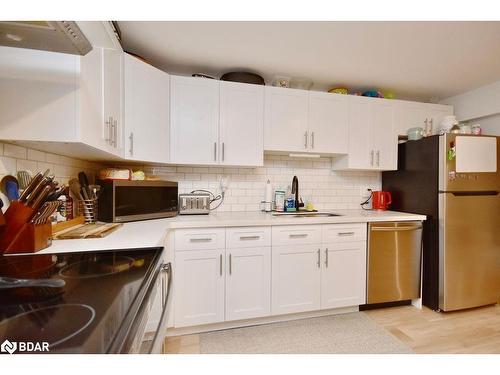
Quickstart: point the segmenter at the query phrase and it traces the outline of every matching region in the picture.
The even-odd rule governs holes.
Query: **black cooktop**
[[[29,342],[41,345],[48,345],[49,353],[106,353],[116,346],[117,337],[121,337],[131,320],[130,316],[135,314],[147,288],[160,261],[162,248],[142,249],[21,256],[0,256],[0,345],[6,341],[18,343]],[[25,281],[21,280],[29,280],[29,286]]]

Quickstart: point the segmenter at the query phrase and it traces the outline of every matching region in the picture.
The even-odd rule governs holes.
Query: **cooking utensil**
[[[265,85],[265,82],[263,78],[259,75],[254,73],[246,72],[229,72],[224,74],[223,74],[220,79],[220,80],[225,81],[229,81],[261,85]]]
[[[88,184],[89,186],[88,180],[86,175],[83,171],[78,173],[78,179],[80,183],[81,187],[81,191],[84,199],[90,199],[89,195]]]
[[[18,185],[16,181],[11,180],[6,182],[6,188],[5,186],[6,192],[6,194],[10,201],[18,200],[19,198],[19,190]]]
[[[83,197],[81,193],[81,187],[80,182],[76,179],[70,179],[69,182],[68,182],[71,193],[76,197],[81,200],[83,200]]]
[[[17,172],[17,176],[19,184],[19,189],[20,191],[24,191],[28,186],[31,180],[32,176],[31,172],[23,170]]]
[[[60,288],[65,286],[65,281],[61,279],[23,279],[7,277],[0,277],[0,289],[5,289],[27,287],[43,287]]]
[[[91,199],[98,199],[100,194],[101,186],[99,185],[89,185],[88,190],[89,188],[90,198]]]
[[[3,177],[1,181],[0,182],[0,190],[7,196],[10,201],[19,200],[18,181],[14,176],[10,175],[6,175],[8,176]]]
[[[39,172],[33,177],[27,186],[22,193],[19,199],[21,202],[25,202],[30,193],[32,192],[43,178],[43,174]]]

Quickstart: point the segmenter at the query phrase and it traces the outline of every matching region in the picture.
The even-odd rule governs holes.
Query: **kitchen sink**
[[[342,216],[341,214],[322,212],[276,212],[271,215],[276,216],[297,217],[329,217]]]

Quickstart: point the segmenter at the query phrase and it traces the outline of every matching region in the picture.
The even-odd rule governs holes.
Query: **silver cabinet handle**
[[[132,156],[133,156],[133,149],[134,143],[133,145],[134,135],[132,131],[129,136],[130,144],[129,154]]]
[[[355,234],[355,232],[340,232],[339,231],[338,236],[351,236]]]
[[[311,132],[311,148],[314,149],[315,133],[313,132]]]
[[[374,164],[374,150],[371,150],[370,154],[371,156],[371,161],[370,163],[372,167]]]
[[[317,252],[317,267],[320,268],[320,249],[318,249]]]
[[[118,128],[118,124],[116,119],[114,119],[113,132],[113,144],[116,149],[117,146]]]
[[[240,240],[257,240],[261,237],[257,235],[253,235],[255,236],[240,236]]]
[[[232,272],[232,254],[229,254],[229,273],[231,276]]]
[[[106,122],[105,120],[106,130],[106,135],[105,142],[109,144],[111,140],[111,133],[112,121],[112,117],[110,116]]]
[[[214,161],[218,160],[217,159],[217,142],[214,142]]]
[[[208,242],[212,241],[212,238],[192,238],[191,237],[190,242]]]
[[[222,142],[222,161],[224,161],[225,157],[225,142]]]
[[[292,238],[304,238],[308,236],[308,234],[306,233],[302,233],[304,234],[289,234],[289,237]]]
[[[325,253],[325,265],[327,269],[328,267],[328,258],[329,250],[330,249],[326,248]]]
[[[377,166],[381,165],[380,164],[380,152],[378,149],[376,153]]]
[[[221,253],[219,258],[220,266],[220,276],[222,276],[222,255]]]
[[[307,149],[308,145],[308,134],[307,130],[304,134],[304,148]]]

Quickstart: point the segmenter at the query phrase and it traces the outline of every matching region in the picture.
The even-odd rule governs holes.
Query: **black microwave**
[[[178,183],[169,181],[151,181],[147,180],[141,181],[115,180],[98,180],[97,182],[101,187],[101,193],[98,203],[98,220],[106,222],[125,222],[172,217],[177,215],[178,211]]]

